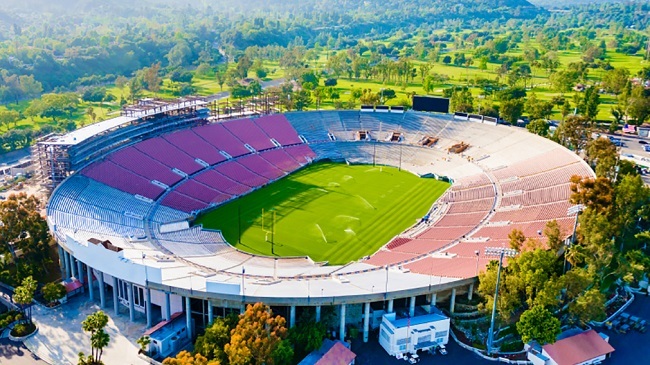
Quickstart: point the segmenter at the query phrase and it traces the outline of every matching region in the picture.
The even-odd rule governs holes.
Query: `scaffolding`
[[[272,114],[282,112],[282,108],[281,97],[279,93],[270,93],[268,92],[261,95],[252,97],[245,99],[231,99],[227,98],[213,101],[208,104],[212,119],[221,120],[249,117]]]
[[[36,144],[32,147],[32,159],[36,165],[35,176],[41,184],[49,189],[53,189],[57,185],[68,177],[71,171],[70,166],[70,161],[68,151],[69,146],[65,145],[54,145],[45,143],[52,138],[60,137],[60,134],[50,134],[39,139]]]
[[[41,185],[51,190],[73,173],[119,148],[162,134],[189,127],[205,124],[210,114],[205,99],[196,97],[187,97],[178,100],[145,99],[141,100],[135,105],[124,107],[121,112],[121,116],[85,127],[66,134],[51,134],[40,138],[32,148],[32,159],[36,165],[36,175]]]

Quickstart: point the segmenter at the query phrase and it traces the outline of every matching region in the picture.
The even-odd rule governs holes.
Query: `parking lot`
[[[451,336],[447,346],[448,354],[443,356],[439,354],[434,355],[426,354],[420,354],[421,361],[418,364],[466,365],[481,364],[497,364],[494,362],[485,360],[471,352],[462,348],[454,342]],[[360,341],[353,343],[352,349],[357,355],[355,365],[404,365],[409,363],[404,360],[399,360],[388,355],[378,342],[377,337],[370,337],[369,343],[364,343]]]
[[[610,344],[614,347],[615,351],[610,359],[608,359],[604,364],[619,365],[626,365],[642,363],[646,363],[650,357],[650,347],[647,345],[650,341],[650,331],[643,333],[633,330],[625,334],[621,334],[607,329],[596,329],[605,333],[610,336]],[[632,316],[636,316],[647,321],[650,320],[650,297],[637,294],[633,304],[624,311]]]
[[[627,159],[632,161],[641,166],[650,167],[650,152],[646,152],[646,146],[650,146],[650,139],[639,137],[635,135],[607,135],[616,138],[620,138],[622,144],[620,147],[620,153],[623,159]],[[650,185],[650,174],[646,174],[641,176],[646,184]]]

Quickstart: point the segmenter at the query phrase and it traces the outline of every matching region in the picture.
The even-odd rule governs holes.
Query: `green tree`
[[[151,339],[149,336],[145,335],[143,336],[141,336],[136,342],[140,347],[140,351],[143,353],[148,353],[150,342],[151,344]]]
[[[454,88],[453,93],[450,100],[450,110],[458,112],[473,112],[474,108],[474,99],[469,89],[465,87],[460,88]]]
[[[427,75],[423,81],[423,89],[427,94],[431,93],[434,89],[436,82],[435,83],[435,78],[431,75]]]
[[[295,110],[301,111],[306,109],[313,103],[313,99],[311,97],[311,93],[307,90],[302,90],[292,94],[293,103]],[[332,93],[331,96],[334,100],[334,94],[338,96],[338,92],[337,94]]]
[[[555,219],[547,222],[543,231],[544,236],[547,238],[547,245],[551,252],[557,253],[563,245],[566,234],[562,232],[562,228]]]
[[[566,147],[575,151],[578,151],[583,149],[590,138],[590,124],[588,118],[573,115],[568,117],[560,123],[555,133],[555,135],[559,143]]]
[[[462,66],[464,65],[466,61],[466,57],[464,53],[462,52],[457,52],[454,56],[453,64],[456,66]]]
[[[589,87],[584,91],[584,96],[581,101],[578,105],[579,112],[586,116],[586,117],[592,121],[594,121],[598,113],[598,109],[600,104],[600,96],[597,91],[595,87]]]
[[[319,348],[322,344],[323,339],[326,337],[326,328],[323,322],[317,322],[311,318],[301,318],[296,326],[290,329],[288,333],[288,340],[292,343],[295,350],[295,359],[302,359],[311,352]]]
[[[628,82],[630,77],[630,71],[626,68],[619,68],[615,69],[606,71],[603,77],[603,85],[606,90],[613,93],[617,95],[621,93],[625,88]]]
[[[9,124],[13,123],[15,127],[17,123],[20,119],[20,113],[16,111],[12,110],[0,110],[0,124],[5,126],[6,129],[9,130]]]
[[[608,138],[603,137],[590,140],[586,145],[585,150],[585,160],[595,171],[597,176],[613,179],[618,158],[616,147]]]
[[[272,354],[272,359],[273,359],[272,363],[275,365],[290,365],[295,363],[293,360],[295,356],[294,352],[294,348],[289,341],[285,339],[281,341],[275,349]]]
[[[514,259],[509,260],[507,273],[505,279],[511,289],[515,289],[519,296],[525,298],[529,307],[533,305],[537,294],[543,290],[548,282],[555,280],[558,275],[559,269],[556,253],[539,247],[531,250],[527,250],[521,253]]]
[[[43,92],[43,88],[42,83],[36,80],[33,75],[21,75],[19,78],[20,89],[25,98],[35,98],[39,96]]]
[[[22,281],[21,285],[15,288],[13,296],[13,301],[19,306],[24,318],[30,323],[32,322],[31,311],[31,307],[35,292],[37,288],[37,282],[31,277],[33,276],[28,276]]]
[[[139,98],[142,93],[143,88],[143,84],[142,80],[136,77],[135,77],[130,80],[128,84],[129,90],[128,98],[133,102],[135,102],[135,100]]]
[[[226,82],[226,72],[223,68],[219,68],[215,73],[215,76],[216,80],[220,87],[220,90],[223,91],[223,86]]]
[[[499,299],[497,302],[497,311],[499,320],[506,323],[510,318],[513,312],[522,305],[521,297],[516,289],[505,279],[508,275],[508,270],[506,266],[501,273],[502,276],[499,287]],[[486,301],[479,305],[479,309],[486,313],[492,309],[494,301],[494,294],[496,286],[498,263],[496,260],[490,262],[484,271],[479,273],[479,285],[477,291]]]
[[[46,118],[52,118],[52,120],[56,122],[57,118],[67,115],[71,116],[73,111],[77,108],[79,101],[78,96],[73,93],[64,93],[60,94],[54,93],[45,94],[39,99],[32,100],[29,106],[25,111],[26,115],[31,117],[38,116]]]
[[[596,288],[591,288],[577,297],[568,307],[568,312],[572,319],[581,325],[585,325],[591,321],[601,321],[606,318],[605,305],[606,300],[604,295]]]
[[[227,355],[224,351],[225,346],[230,342],[230,334],[232,330],[236,325],[238,321],[238,317],[235,315],[231,315],[223,318],[216,318],[212,324],[206,328],[205,333],[202,335],[198,336],[194,346],[194,355],[200,354],[208,360],[216,360],[222,364],[226,364],[228,359]]]
[[[561,332],[561,325],[560,320],[553,315],[549,310],[541,306],[534,306],[523,313],[516,325],[518,333],[520,334],[523,342],[527,343],[534,340],[541,344],[555,343],[557,337]]]
[[[567,116],[572,113],[573,110],[569,101],[565,99],[562,105],[561,112],[562,117],[562,121],[564,121]]]
[[[248,56],[244,55],[244,56],[240,57],[238,61],[237,60],[236,68],[235,68],[238,76],[242,79],[246,78],[248,76],[248,72],[251,67],[252,67],[253,63]]]
[[[141,76],[146,89],[156,94],[160,89],[162,83],[162,79],[160,76],[160,71],[161,65],[159,61],[158,63],[154,64],[147,68],[143,69]]]
[[[629,99],[629,105],[627,111],[630,117],[634,120],[637,125],[643,124],[650,116],[650,91],[646,90],[642,85],[638,85],[631,89],[631,95]]]
[[[91,106],[89,106],[86,110],[85,114],[89,117],[92,123],[94,123],[97,117],[96,113],[94,112],[94,108]]]
[[[115,81],[115,85],[120,91],[122,94],[125,87],[128,86],[129,80],[125,76],[121,75],[117,77]]]
[[[524,104],[523,100],[519,99],[512,99],[502,102],[499,111],[501,118],[510,123],[514,125],[516,124],[518,120],[523,114]]]
[[[66,291],[65,287],[60,283],[55,282],[51,282],[43,286],[42,291],[43,296],[46,301],[51,304],[62,298],[66,295]]]
[[[619,231],[617,235],[619,240],[623,242],[638,232],[638,222],[647,210],[647,206],[650,201],[650,190],[645,184],[640,175],[623,175],[614,187],[615,191],[615,196],[614,207],[616,214],[615,222]]]
[[[105,328],[108,323],[108,316],[102,311],[98,311],[89,315],[82,323],[82,328],[85,332],[89,332],[90,334],[91,354],[86,357],[82,351],[79,355],[79,365],[99,365],[103,364],[101,358],[103,354],[103,349],[110,343],[110,336],[105,332]]]
[[[532,120],[526,127],[529,132],[536,134],[540,136],[544,137],[548,136],[549,126],[549,125],[545,120],[539,119],[535,119],[537,120]]]
[[[578,245],[581,246],[582,258],[588,270],[595,278],[598,283],[602,283],[607,275],[611,273],[615,255],[614,235],[616,232],[616,225],[604,214],[599,214],[593,209],[588,208],[581,213],[579,217],[579,225],[578,232],[579,236]]]
[[[511,248],[517,251],[521,251],[525,242],[526,242],[526,237],[524,234],[521,230],[515,228],[508,234],[509,244],[510,248]]]
[[[549,79],[554,89],[558,92],[562,93],[569,92],[575,85],[577,81],[577,76],[575,73],[568,71],[559,71],[550,75]]]
[[[8,276],[3,272],[3,281],[11,283],[20,283],[28,276],[34,275],[37,279],[42,280],[46,274],[46,265],[51,261],[49,251],[49,244],[51,240],[47,223],[40,214],[40,201],[33,196],[29,196],[24,193],[10,195],[5,201],[0,202],[0,219],[3,223],[0,227],[0,253],[13,256],[16,264],[16,272]],[[19,250],[23,253],[19,261],[14,253]]]
[[[538,99],[535,93],[531,93],[528,97],[525,103],[525,109],[529,114],[530,119],[548,119],[552,112],[554,106],[552,102],[548,101],[543,101]]]
[[[589,286],[593,284],[594,280],[593,275],[587,270],[584,268],[574,267],[561,277],[562,288],[565,290],[565,302],[571,302],[587,290]]]
[[[192,55],[192,51],[188,44],[186,40],[180,39],[170,50],[166,56],[171,68],[188,66],[191,61]]]

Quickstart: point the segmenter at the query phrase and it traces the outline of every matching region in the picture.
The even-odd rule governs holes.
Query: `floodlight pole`
[[[578,221],[579,215],[585,208],[583,204],[578,204],[567,209],[567,215],[574,215],[575,213],[575,218],[572,236],[571,235],[571,239],[565,247],[564,258],[563,273],[567,272],[566,271],[567,265],[567,256],[568,248],[575,244]]]
[[[373,168],[376,164],[376,141],[374,141],[373,144]]]
[[[398,171],[401,171],[402,159],[402,147],[403,147],[401,143],[402,142],[398,142],[400,143],[400,147],[399,162],[399,166]]]
[[[494,324],[495,323],[496,309],[498,298],[500,279],[500,271],[501,273],[503,259],[506,254],[510,257],[516,255],[516,251],[511,249],[503,248],[486,248],[486,255],[493,254],[499,254],[499,264],[497,274],[497,278],[495,292],[491,317],[491,322],[489,331],[488,335],[487,346],[487,351],[488,355],[492,354],[493,348]]]
[[[388,291],[388,287],[389,271],[389,267],[387,264],[385,268],[386,270],[386,274],[385,291],[385,298],[387,297]]]
[[[275,226],[275,211],[273,211],[272,225],[271,232],[271,244],[272,254],[275,255],[274,250],[274,244]]]
[[[488,337],[487,352],[489,356],[493,350],[493,341],[494,327],[496,311],[497,302],[499,289],[500,279],[500,274],[502,266],[502,262],[504,255],[505,251],[502,251],[500,255],[497,277],[495,292],[495,295],[493,301],[493,305],[491,317],[491,322]]]

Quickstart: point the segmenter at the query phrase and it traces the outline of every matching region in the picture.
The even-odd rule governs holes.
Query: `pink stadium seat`
[[[280,114],[274,114],[276,115],[263,116],[254,120],[254,123],[258,126],[269,136],[284,146],[302,143],[298,135],[298,134],[288,121],[284,115]]]
[[[183,130],[164,136],[164,138],[172,144],[192,157],[197,158],[211,165],[213,165],[225,161],[226,159],[219,151],[216,147],[207,142],[191,130]]]

